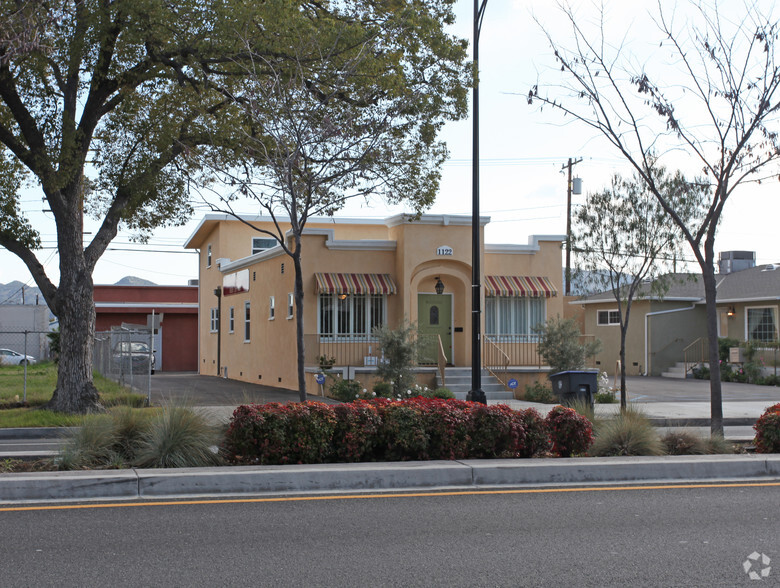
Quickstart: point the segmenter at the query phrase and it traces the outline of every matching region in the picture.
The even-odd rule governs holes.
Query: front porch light
[[[728,307],[727,316],[729,317],[733,317],[735,314],[735,306],[732,305]]]
[[[444,289],[444,285],[440,278],[438,276],[436,279],[437,281],[435,285],[435,290],[436,294],[440,295],[443,293]]]

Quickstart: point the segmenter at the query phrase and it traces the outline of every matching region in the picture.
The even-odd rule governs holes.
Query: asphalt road
[[[0,508],[0,576],[3,586],[472,586],[760,586],[780,584],[780,527],[775,516],[780,485],[761,486],[567,490],[522,490],[517,493],[348,497],[325,499],[299,498],[207,503],[189,503],[58,506],[56,510]],[[761,583],[751,580],[742,565],[746,560],[755,573],[771,568]]]

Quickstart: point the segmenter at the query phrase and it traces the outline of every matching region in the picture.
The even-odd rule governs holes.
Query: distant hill
[[[36,304],[36,296],[39,304],[44,305],[46,303],[37,287],[29,286],[20,281],[13,281],[7,284],[0,284],[0,304]]]
[[[120,280],[115,283],[115,285],[140,286],[153,286],[158,285],[151,281],[140,278],[133,276],[126,276]]]

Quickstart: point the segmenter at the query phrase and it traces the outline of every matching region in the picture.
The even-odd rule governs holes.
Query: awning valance
[[[396,294],[397,290],[396,285],[389,274],[357,273],[315,273],[317,293],[322,294]]]
[[[485,288],[487,296],[520,297],[553,297],[557,296],[557,291],[551,282],[549,278],[540,276],[485,276]]]

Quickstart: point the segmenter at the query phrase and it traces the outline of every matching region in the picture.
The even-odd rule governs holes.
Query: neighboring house
[[[669,289],[663,297],[640,295],[632,304],[626,343],[626,368],[629,375],[661,375],[679,362],[684,362],[687,357],[706,355],[706,321],[703,283],[699,274],[673,274],[663,277],[669,280]],[[723,273],[735,266],[723,263],[734,251],[721,254],[721,274],[717,275],[718,336],[735,338],[741,341],[766,342],[779,340],[778,317],[780,306],[780,264],[771,264]],[[597,294],[570,303],[582,307],[585,332],[596,336],[603,344],[602,350],[596,357],[597,367],[612,374],[619,358],[620,336],[616,301],[611,291]]]
[[[149,330],[154,326],[155,370],[166,371],[198,371],[198,289],[197,285],[185,286],[152,286],[94,285],[94,296],[96,315],[96,332],[104,332],[119,328]]]
[[[471,366],[472,319],[471,216],[425,215],[414,221],[404,214],[379,221],[340,218],[310,219],[302,237],[305,341],[308,384],[313,391],[320,356],[331,357],[348,378],[358,371],[371,372],[382,358],[371,329],[384,323],[397,328],[405,318],[417,324],[420,332],[419,363],[436,365],[440,341],[449,366]],[[296,389],[296,343],[293,298],[294,272],[291,259],[273,239],[230,217],[212,214],[204,217],[184,247],[200,251],[199,283],[200,287],[200,373]],[[492,358],[498,354],[513,367],[540,372],[533,326],[563,312],[561,289],[561,236],[532,236],[528,245],[483,245],[483,333]],[[273,230],[270,217],[247,218],[255,227]],[[484,227],[490,220],[483,216],[480,223]]]

